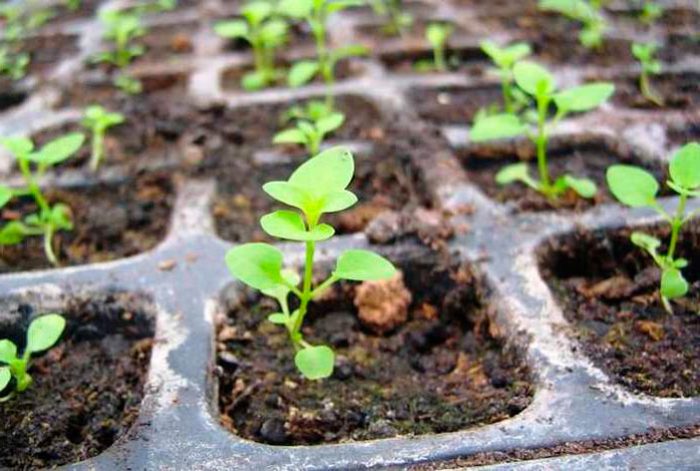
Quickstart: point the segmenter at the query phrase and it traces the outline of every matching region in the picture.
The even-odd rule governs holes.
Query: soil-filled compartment
[[[578,178],[589,178],[597,184],[598,192],[593,199],[583,199],[570,190],[556,199],[549,198],[519,183],[500,185],[496,182],[496,175],[504,166],[527,161],[531,177],[539,179],[535,147],[529,140],[513,140],[471,145],[456,151],[471,182],[478,186],[488,197],[499,203],[508,205],[518,212],[565,211],[583,211],[600,204],[608,204],[616,201],[609,191],[606,181],[606,171],[611,166],[617,164],[633,165],[645,168],[654,174],[658,181],[665,181],[665,171],[660,164],[642,160],[627,145],[601,137],[590,135],[567,135],[550,139],[547,154],[549,172],[553,182],[558,177],[568,174]]]
[[[579,231],[549,241],[540,248],[539,259],[541,272],[562,309],[567,320],[572,323],[572,335],[578,340],[578,347],[618,383],[634,391],[661,397],[687,397],[700,395],[700,261],[700,226],[697,221],[682,231],[676,255],[689,260],[689,266],[682,272],[691,285],[687,296],[673,302],[674,314],[667,313],[662,306],[658,295],[660,272],[649,255],[631,243],[630,239],[633,229],[628,228],[611,230]],[[652,226],[635,229],[660,237],[665,243],[659,252],[665,254],[670,232],[667,227]]]
[[[49,468],[85,460],[98,455],[128,433],[138,418],[148,370],[154,333],[154,318],[150,302],[142,296],[122,291],[73,296],[44,303],[35,299],[15,298],[2,301],[3,313],[0,317],[0,339],[11,339],[21,351],[24,347],[26,330],[31,320],[42,314],[53,312],[63,315],[67,320],[66,329],[56,346],[43,354],[35,355],[29,371],[35,381],[26,391],[0,404],[3,425],[0,429],[0,467],[15,469]]]
[[[248,289],[224,302],[225,313],[218,319],[215,374],[220,420],[225,428],[244,438],[276,445],[314,445],[458,431],[472,427],[506,420],[520,413],[530,404],[533,393],[529,370],[522,360],[519,349],[504,339],[498,326],[493,322],[481,283],[468,267],[436,261],[433,256],[414,256],[397,265],[402,272],[404,285],[381,291],[386,310],[403,304],[408,309],[405,322],[380,335],[358,319],[358,285],[342,284],[311,305],[303,332],[309,342],[330,344],[336,352],[336,367],[332,377],[322,381],[309,381],[302,378],[294,366],[293,351],[285,330],[265,321],[267,315],[278,307]]]

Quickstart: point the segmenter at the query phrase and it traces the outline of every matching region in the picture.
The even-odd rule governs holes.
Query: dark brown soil
[[[421,118],[434,124],[445,125],[471,125],[475,116],[480,109],[487,108],[494,105],[502,106],[502,92],[499,85],[490,85],[469,88],[465,87],[419,88],[409,90],[409,100]]]
[[[81,461],[98,455],[127,433],[138,417],[149,364],[154,328],[153,320],[142,299],[123,293],[115,293],[70,300],[62,313],[68,321],[66,330],[58,345],[42,356],[35,359],[30,369],[34,382],[26,392],[0,405],[3,425],[0,429],[0,466],[15,469],[29,469],[48,468]],[[22,349],[24,334],[30,318],[39,314],[32,305],[20,304],[14,308],[21,321],[16,325],[0,324],[0,338],[12,338]]]
[[[456,431],[477,425],[498,422],[518,414],[530,404],[533,391],[527,367],[521,362],[515,349],[505,345],[499,337],[497,326],[491,322],[477,281],[468,269],[444,268],[423,257],[402,265],[407,287],[414,294],[408,322],[389,335],[379,336],[367,332],[359,325],[352,301],[354,289],[350,284],[337,287],[329,297],[312,305],[304,332],[310,342],[329,342],[337,353],[336,370],[332,378],[319,382],[304,381],[295,369],[291,347],[284,330],[265,322],[265,316],[277,307],[251,293],[236,306],[227,306],[228,311],[218,328],[218,390],[222,424],[234,433],[249,439],[279,445],[317,444]]]
[[[153,26],[149,28],[147,34],[138,40],[138,43],[143,44],[146,48],[145,54],[139,58],[140,61],[149,62],[167,62],[169,57],[184,55],[192,53],[194,48],[193,39],[200,27],[196,21],[184,22],[186,23]]]
[[[700,243],[700,231],[696,224],[683,232],[677,255],[689,259],[690,266],[682,271],[691,284],[690,295],[673,303],[675,314],[670,316],[662,307],[658,295],[660,274],[650,257],[630,242],[631,229],[602,232],[578,232],[562,239],[552,241],[541,249],[541,271],[572,325],[573,332],[582,350],[617,382],[635,391],[662,397],[687,397],[700,395],[700,295],[700,255],[696,250]],[[668,240],[669,230],[646,228],[664,240]]]
[[[693,121],[692,120],[685,126],[668,129],[668,138],[671,146],[681,146],[692,141],[700,141],[700,119]]]
[[[431,64],[434,59],[433,52],[429,47],[423,47],[419,48],[411,48],[384,53],[379,56],[381,61],[392,73],[401,74],[432,73],[437,72],[431,70],[425,71],[420,68],[420,64],[427,62]],[[489,62],[478,47],[448,47],[446,52],[447,58],[447,65],[450,72],[461,72],[476,76],[482,75]]]
[[[628,149],[618,148],[601,140],[582,137],[579,142],[570,141],[573,137],[550,141],[548,160],[549,169],[552,180],[567,173],[579,178],[585,177],[593,180],[597,185],[599,190],[595,199],[582,199],[571,191],[556,200],[551,200],[520,183],[516,183],[505,186],[498,185],[495,180],[497,173],[506,165],[524,161],[529,162],[530,172],[533,177],[538,177],[538,172],[534,146],[529,141],[512,143],[473,145],[464,150],[460,150],[458,155],[467,171],[469,179],[475,184],[488,196],[496,202],[512,204],[517,212],[561,210],[583,211],[595,205],[615,202],[608,190],[605,175],[607,170],[611,165],[623,163],[645,167],[654,173],[660,181],[664,181],[664,170],[652,167],[636,158]]]
[[[57,66],[63,60],[78,52],[78,39],[76,35],[54,34],[46,35],[31,37],[22,41],[21,50],[30,54],[31,60],[29,71],[30,74],[41,74],[49,67]]]
[[[700,23],[700,13],[696,9],[688,8],[666,7],[661,17],[655,21],[655,25],[662,28],[665,31],[683,31],[689,33],[697,30]],[[611,15],[616,23],[622,23],[626,26],[632,26],[641,31],[647,30],[648,26],[642,23],[639,19],[641,11],[636,9],[616,12]]]
[[[412,25],[401,35],[391,35],[386,29],[386,23],[379,21],[374,21],[356,26],[356,33],[363,39],[369,40],[373,47],[391,40],[400,40],[402,43],[414,46],[419,44],[425,47],[429,47],[429,44],[425,38],[426,30],[429,24],[434,21],[414,17]],[[445,23],[450,24],[454,29],[452,37],[458,37],[469,33],[462,26],[454,24],[453,22],[442,19],[435,19],[434,22]]]
[[[700,88],[698,84],[700,80],[700,74],[691,73],[681,75],[671,74],[663,74],[651,77],[650,82],[654,89],[663,99],[664,107],[659,107],[645,98],[640,92],[638,78],[630,78],[616,81],[616,91],[612,99],[613,103],[619,106],[630,108],[651,109],[694,109],[700,105]]]
[[[52,203],[61,202],[69,206],[73,212],[74,231],[60,232],[55,236],[55,251],[62,265],[78,265],[108,261],[135,255],[154,248],[165,237],[170,221],[170,215],[174,198],[174,188],[170,177],[153,174],[135,178],[122,184],[61,190],[53,189],[46,192],[47,197]],[[43,251],[43,237],[32,237],[17,246],[0,246],[0,273],[50,268]],[[36,208],[32,200],[25,199],[7,206],[2,211],[2,221],[6,222],[34,212]]]
[[[54,11],[56,12],[56,16],[49,21],[48,25],[53,26],[61,23],[84,19],[86,19],[96,14],[98,7],[103,0],[82,0],[80,3],[80,7],[73,11],[62,5],[54,5]]]

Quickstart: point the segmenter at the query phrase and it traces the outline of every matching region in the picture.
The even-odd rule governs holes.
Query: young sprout
[[[475,122],[470,132],[471,141],[478,142],[515,137],[525,134],[535,143],[537,150],[537,160],[539,175],[539,180],[530,177],[527,163],[509,165],[502,169],[496,177],[497,182],[502,185],[520,182],[552,199],[559,197],[570,189],[583,198],[593,198],[597,191],[595,183],[585,178],[577,178],[571,175],[563,175],[553,181],[549,172],[546,153],[549,136],[549,128],[572,112],[582,112],[595,109],[607,100],[614,92],[614,85],[609,83],[594,83],[580,86],[557,92],[554,78],[546,69],[532,62],[523,61],[514,65],[513,72],[516,84],[536,101],[537,125],[534,133],[519,116],[506,113],[482,118]],[[554,119],[548,120],[549,109],[553,102],[557,110]]]
[[[97,170],[105,154],[104,143],[104,139],[106,132],[110,127],[123,123],[125,119],[122,114],[108,111],[101,106],[97,105],[92,105],[85,109],[82,124],[92,133],[91,156],[90,166],[93,171]]]
[[[656,75],[661,72],[662,66],[660,62],[654,57],[659,48],[658,44],[654,43],[633,43],[631,49],[633,56],[639,61],[641,69],[640,73],[639,84],[640,90],[644,97],[651,102],[659,106],[664,106],[664,99],[652,88],[650,81],[650,75]]]
[[[44,252],[51,265],[58,266],[58,261],[53,248],[53,238],[56,232],[62,230],[69,231],[73,229],[70,208],[60,203],[51,206],[39,187],[37,180],[42,177],[47,169],[66,160],[77,152],[83,144],[85,138],[83,134],[75,133],[58,138],[46,144],[39,150],[35,150],[32,141],[26,138],[7,138],[0,141],[1,145],[14,155],[25,181],[25,187],[20,189],[13,189],[0,185],[0,209],[6,205],[14,196],[31,196],[39,209],[36,213],[27,215],[22,221],[17,220],[8,223],[0,229],[0,245],[15,245],[21,243],[25,238],[33,236],[44,236]]]
[[[446,54],[447,43],[450,37],[454,32],[454,26],[448,23],[438,22],[432,22],[426,28],[425,37],[430,44],[433,50],[433,69],[440,71],[447,71],[448,68]]]
[[[326,135],[336,130],[341,127],[345,120],[345,116],[341,113],[336,112],[328,115],[323,115],[318,118],[311,121],[304,119],[299,120],[294,128],[287,129],[275,135],[273,139],[273,143],[278,144],[299,144],[304,145],[310,156],[318,154],[321,148],[321,145]]]
[[[601,11],[602,7],[602,2],[589,2],[585,0],[539,0],[539,8],[544,11],[551,11],[556,12],[582,24],[582,29],[579,35],[579,40],[581,44],[587,48],[599,49],[603,43],[604,34],[607,29],[607,23]]]
[[[71,11],[76,11],[80,8],[82,1],[83,0],[64,0],[64,2],[67,8]]]
[[[651,25],[652,24],[662,17],[664,13],[664,6],[651,0],[648,0],[643,3],[639,18],[641,22],[647,25]]]
[[[275,51],[288,41],[288,25],[284,20],[274,17],[274,9],[271,3],[264,1],[255,1],[244,6],[242,10],[243,20],[233,20],[220,22],[214,26],[217,34],[223,37],[233,39],[243,39],[251,45],[253,52],[255,67],[255,71],[247,74],[243,77],[242,86],[247,90],[258,90],[273,84],[282,76],[282,72],[275,68]]]
[[[12,53],[9,48],[5,46],[0,46],[0,74],[5,75],[14,80],[18,80],[22,78],[26,75],[28,67],[30,63],[30,56],[26,53]]]
[[[46,314],[34,319],[29,326],[26,337],[26,342],[23,353],[20,357],[17,347],[12,341],[5,339],[0,341],[0,393],[7,388],[12,378],[16,381],[15,390],[10,394],[0,399],[0,403],[9,399],[15,394],[23,392],[32,384],[33,380],[28,373],[32,354],[40,353],[49,349],[55,345],[64,331],[66,320],[58,314]]]
[[[355,195],[347,190],[354,173],[354,162],[352,154],[343,148],[332,148],[306,161],[291,176],[288,181],[278,181],[265,184],[262,189],[275,200],[297,209],[276,211],[263,217],[260,222],[263,230],[273,237],[305,243],[306,251],[303,279],[295,271],[283,268],[283,253],[274,246],[262,243],[250,243],[231,249],[226,256],[227,266],[234,277],[253,288],[277,300],[282,311],[268,316],[268,321],[286,327],[295,352],[295,363],[300,372],[308,379],[315,380],[329,377],[333,373],[335,355],[332,349],[325,345],[312,345],[304,339],[301,330],[308,308],[309,303],[339,280],[363,281],[389,279],[395,274],[395,268],[390,262],[378,255],[366,250],[348,250],[341,254],[336,263],[335,269],[327,280],[314,286],[314,261],[317,243],[331,239],[335,232],[333,227],[320,221],[324,214],[342,211],[352,206],[358,201]],[[291,292],[298,300],[298,308],[291,310],[288,298]]]
[[[315,100],[311,100],[304,105],[295,105],[289,108],[283,115],[283,122],[290,122],[296,120],[304,120],[312,122],[316,122],[336,112],[332,109],[328,108],[326,101]]]
[[[326,105],[329,110],[334,110],[334,100],[332,89],[335,83],[335,70],[339,61],[351,57],[365,55],[368,50],[362,45],[348,45],[332,49],[327,46],[327,24],[328,18],[331,14],[353,6],[361,6],[365,0],[280,0],[278,7],[278,12],[291,18],[305,20],[309,26],[315,39],[317,56],[315,60],[303,60],[295,63],[289,72],[288,79],[289,86],[295,88],[306,84],[318,75],[323,79],[327,87],[326,98]]]
[[[500,47],[493,42],[488,40],[481,43],[481,49],[493,62],[497,69],[501,80],[502,92],[504,104],[504,112],[513,114],[519,112],[522,107],[527,106],[527,100],[519,90],[514,87],[513,68],[515,64],[531,54],[532,50],[529,44],[521,42],[504,47]]]
[[[660,240],[650,235],[640,232],[633,232],[631,239],[634,244],[649,253],[662,272],[660,294],[663,305],[668,312],[672,314],[671,300],[683,297],[688,293],[689,285],[681,271],[689,265],[686,259],[675,257],[681,228],[694,217],[696,213],[686,214],[686,206],[689,198],[700,196],[700,144],[696,142],[687,144],[674,154],[669,165],[670,179],[667,183],[668,187],[680,195],[675,214],[668,214],[657,201],[659,185],[653,175],[640,168],[624,165],[614,165],[607,170],[607,181],[613,195],[622,203],[633,208],[648,207],[658,212],[671,225],[671,237],[666,254],[658,253],[662,245]]]
[[[376,15],[386,19],[386,23],[382,28],[385,33],[389,35],[402,35],[412,26],[414,19],[410,13],[404,11],[403,0],[371,0],[370,4]]]
[[[132,12],[111,10],[100,13],[100,20],[104,28],[103,38],[113,43],[112,50],[98,53],[92,60],[98,63],[103,62],[113,65],[121,71],[114,81],[114,85],[128,94],[139,94],[142,88],[139,80],[127,75],[124,71],[135,58],[140,56],[146,51],[142,45],[133,44],[133,40],[145,34],[145,30],[142,26],[140,16]]]

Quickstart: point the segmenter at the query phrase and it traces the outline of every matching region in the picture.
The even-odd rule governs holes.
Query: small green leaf
[[[245,74],[242,78],[241,85],[245,90],[250,91],[254,91],[262,89],[268,84],[267,82],[266,75],[263,73],[258,71],[254,71]]]
[[[591,180],[586,178],[577,178],[570,175],[565,175],[563,178],[566,185],[573,190],[580,196],[583,198],[592,198],[596,195],[597,191],[597,187],[595,183]]]
[[[396,269],[392,263],[383,257],[373,252],[365,250],[348,250],[338,258],[334,274],[337,278],[356,281],[372,281],[388,279],[392,277],[396,273]]]
[[[271,213],[262,217],[260,222],[263,229],[267,234],[278,238],[296,241],[323,241],[329,239],[335,234],[335,230],[329,224],[320,224],[314,227],[311,231],[307,230],[306,225],[301,215],[296,212],[283,210]]]
[[[9,364],[17,358],[17,348],[15,344],[9,340],[5,339],[0,341],[0,362],[7,364]]]
[[[661,241],[654,237],[644,233],[640,232],[634,232],[631,236],[631,240],[633,244],[653,254],[655,254],[657,250],[661,245]]]
[[[452,25],[444,23],[430,23],[426,29],[426,38],[433,48],[441,48],[446,42],[449,36],[454,32],[454,28]]]
[[[7,387],[11,380],[12,376],[9,368],[5,367],[1,367],[0,370],[0,392],[4,390]]]
[[[304,188],[299,187],[288,182],[269,182],[263,185],[263,190],[270,196],[276,200],[293,207],[303,210],[309,205],[310,197],[307,193]]]
[[[16,157],[23,157],[32,152],[34,148],[34,145],[30,139],[22,137],[11,137],[0,140],[1,145],[4,147]]]
[[[27,342],[26,349],[32,353],[42,352],[50,348],[57,342],[64,330],[66,323],[65,318],[57,314],[47,314],[37,318],[30,323],[27,334]]]
[[[291,287],[296,287],[302,281],[297,272],[291,269],[284,269],[282,272],[282,278],[287,284],[279,284],[273,288],[261,290],[263,294],[277,300],[281,303],[287,298],[288,294],[292,291]]]
[[[326,346],[309,346],[296,353],[295,358],[295,364],[304,377],[311,380],[317,380],[330,377],[333,373],[335,357],[333,350]]]
[[[607,180],[610,190],[617,199],[624,204],[631,207],[644,207],[653,204],[659,190],[659,185],[653,175],[646,171],[637,167],[625,165],[614,165],[607,170]]]
[[[470,131],[470,139],[474,142],[480,142],[501,139],[506,139],[516,137],[524,134],[527,129],[527,125],[517,116],[512,114],[499,114],[481,118],[475,122]]]
[[[357,196],[351,192],[346,190],[343,190],[330,193],[323,198],[320,207],[320,211],[323,213],[333,213],[345,210],[356,204],[358,200]]]
[[[280,250],[268,244],[260,243],[251,243],[236,247],[228,251],[225,258],[227,266],[232,275],[244,283],[258,290],[262,290],[273,289],[281,283],[283,279],[281,274],[283,261],[283,255]]]
[[[311,81],[315,75],[320,71],[319,63],[315,61],[300,61],[293,65],[288,74],[288,85],[293,88],[299,87]]]
[[[267,319],[271,323],[279,325],[283,325],[287,324],[288,318],[285,314],[281,313],[273,313],[268,316]]]
[[[526,61],[521,61],[514,66],[513,71],[515,80],[518,86],[526,92],[533,96],[548,95],[552,93],[555,89],[555,81],[551,73],[541,66],[532,62]]]
[[[345,116],[341,113],[333,113],[328,116],[324,117],[317,121],[316,126],[321,133],[325,135],[326,134],[336,130],[342,126],[345,120]]]
[[[298,129],[295,128],[282,131],[276,134],[273,138],[273,144],[307,144],[308,139],[305,133]]]
[[[661,294],[668,299],[674,299],[682,297],[688,293],[689,285],[683,276],[680,270],[674,268],[670,268],[663,271],[661,283]]]
[[[677,151],[672,158],[670,164],[670,175],[673,182],[685,189],[690,190],[694,190],[700,187],[700,143],[692,142],[687,144]]]
[[[598,107],[612,96],[615,90],[615,86],[610,83],[593,83],[568,89],[554,95],[554,101],[559,110],[567,112],[581,112],[590,110]]]
[[[249,33],[249,29],[248,25],[245,21],[241,20],[234,20],[230,21],[225,21],[217,23],[214,28],[215,32],[220,36],[233,39],[238,38],[247,38]]]
[[[303,19],[307,17],[313,12],[314,0],[281,0],[278,4],[277,9],[277,13],[299,19]]]
[[[80,133],[72,133],[54,140],[43,146],[40,150],[29,155],[29,160],[43,165],[55,165],[66,160],[78,151],[85,141],[85,136]]]
[[[528,167],[526,163],[518,163],[516,164],[508,165],[502,168],[497,174],[495,178],[496,182],[500,185],[507,185],[516,182],[525,182],[531,180]]]
[[[0,229],[0,245],[14,245],[23,241],[26,236],[31,235],[27,226],[19,221],[11,221]]]
[[[355,44],[353,45],[348,45],[336,48],[331,53],[333,62],[337,62],[341,60],[346,58],[355,57],[366,56],[369,52],[368,48],[363,45]]]
[[[267,18],[273,13],[273,7],[268,1],[253,1],[244,5],[241,10],[241,14],[252,24],[259,24]]]
[[[12,189],[6,186],[2,185],[0,185],[0,209],[6,205],[12,198],[14,193],[13,193]]]
[[[301,188],[305,188],[308,192],[316,197],[323,197],[329,194],[346,189],[353,177],[354,171],[354,161],[353,156],[345,147],[333,147],[308,160],[295,170],[289,179],[289,183]]]

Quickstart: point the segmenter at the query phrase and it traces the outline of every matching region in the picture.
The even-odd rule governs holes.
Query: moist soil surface
[[[30,388],[20,395],[0,404],[3,425],[0,429],[0,467],[15,469],[29,469],[48,468],[85,460],[101,453],[126,434],[137,419],[143,395],[151,350],[154,326],[140,299],[120,293],[70,300],[62,314],[67,318],[67,328],[57,346],[33,360],[29,372],[35,380]],[[20,304],[15,309],[20,313],[21,325],[0,324],[0,338],[11,338],[21,350],[24,345],[24,333],[31,317],[39,314],[32,305]]]
[[[569,142],[550,143],[548,154],[549,171],[553,181],[558,177],[569,174],[579,178],[590,178],[598,185],[598,193],[594,199],[582,199],[571,190],[554,201],[519,183],[501,186],[495,180],[497,174],[504,166],[527,160],[531,176],[538,177],[537,163],[534,154],[534,147],[530,142],[520,141],[512,144],[492,145],[475,145],[457,152],[461,160],[471,182],[475,184],[489,197],[496,202],[511,205],[517,212],[530,212],[559,210],[582,211],[596,205],[616,202],[614,198],[609,192],[605,177],[608,167],[617,164],[624,164],[642,166],[657,176],[657,180],[665,181],[665,171],[658,167],[653,167],[636,159],[629,151],[619,152],[602,141],[585,141],[577,143]]]
[[[660,107],[647,99],[640,91],[638,78],[633,78],[616,81],[616,90],[611,101],[616,105],[624,107],[655,110],[664,109],[694,109],[700,106],[700,89],[698,85],[700,78],[700,74],[689,73],[680,75],[672,74],[664,74],[649,77],[651,85],[664,102],[664,106]]]
[[[442,72],[433,67],[434,63],[434,55],[430,47],[426,46],[419,49],[415,48],[410,48],[382,53],[378,59],[394,74],[433,74]],[[478,47],[460,47],[456,46],[447,48],[446,52],[447,72],[457,72],[480,76],[488,65],[488,61]]]
[[[174,199],[174,189],[171,177],[155,174],[135,178],[122,184],[106,185],[76,189],[52,189],[44,193],[52,205],[58,202],[66,204],[72,209],[74,230],[57,232],[54,239],[54,249],[61,265],[70,266],[109,261],[138,254],[153,248],[164,239],[170,222],[170,215]],[[0,273],[50,268],[43,251],[43,236],[26,238],[21,244],[0,247]],[[2,209],[2,221],[15,220],[37,211],[33,200],[22,199]]]
[[[494,105],[502,106],[502,92],[500,86],[496,85],[473,87],[446,87],[437,89],[429,88],[417,88],[409,91],[409,99],[421,118],[434,124],[445,125],[470,125],[481,108],[487,108]]]
[[[331,378],[317,382],[304,380],[295,369],[292,349],[285,330],[264,321],[267,315],[278,307],[250,292],[236,305],[228,305],[228,311],[219,324],[217,338],[219,404],[222,424],[234,433],[245,438],[277,445],[319,444],[457,431],[476,425],[492,423],[515,416],[529,405],[533,391],[528,371],[514,348],[506,347],[499,338],[498,327],[490,322],[488,310],[482,303],[477,281],[467,269],[445,268],[423,258],[402,266],[406,286],[413,297],[407,323],[382,336],[366,331],[358,320],[353,300],[356,287],[342,284],[310,308],[303,333],[310,343],[329,343],[336,352],[336,370]]]
[[[573,334],[583,352],[616,381],[634,391],[662,397],[687,397],[700,395],[700,285],[700,253],[696,250],[700,245],[700,231],[697,222],[682,233],[676,256],[688,258],[689,267],[682,271],[691,285],[689,295],[673,303],[674,315],[667,313],[661,305],[658,294],[660,274],[650,257],[631,243],[629,229],[606,232],[579,232],[559,240],[554,240],[542,248],[540,261],[541,271],[572,326]],[[668,241],[669,230],[645,227],[644,231]],[[667,253],[664,246],[659,253]]]

